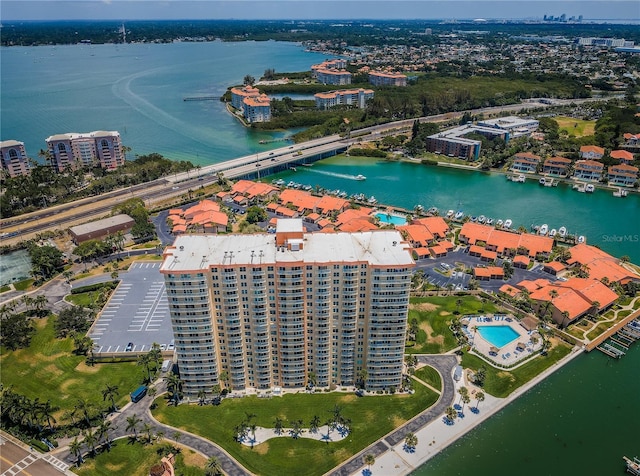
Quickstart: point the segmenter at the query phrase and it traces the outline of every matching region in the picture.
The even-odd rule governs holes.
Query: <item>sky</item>
[[[0,21],[31,20],[98,20],[231,19],[302,19],[317,20],[330,19],[540,19],[545,15],[559,16],[564,13],[567,17],[583,15],[584,19],[611,19],[640,21],[640,1],[635,0],[405,0],[175,0],[0,0]]]

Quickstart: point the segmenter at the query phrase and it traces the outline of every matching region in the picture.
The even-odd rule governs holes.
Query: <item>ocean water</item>
[[[206,165],[276,147],[281,144],[258,144],[262,140],[284,137],[288,132],[259,133],[244,127],[226,112],[219,101],[183,101],[184,96],[220,96],[229,86],[241,83],[246,73],[258,78],[267,67],[282,71],[302,71],[325,59],[324,55],[304,51],[300,45],[274,42],[224,43],[220,42],[149,45],[89,45],[0,48],[1,140],[20,140],[34,159],[50,134],[117,129],[133,155],[157,152],[173,160],[190,160],[197,164]],[[579,357],[416,471],[417,475],[464,475],[491,476],[514,473],[523,476],[580,474],[587,475],[625,474],[621,456],[640,456],[640,410],[640,347],[637,343],[625,357],[616,362],[597,352]],[[514,227],[548,224],[550,229],[565,226],[571,234],[587,236],[587,242],[618,256],[626,255],[640,264],[640,199],[636,194],[623,199],[613,197],[610,191],[597,190],[594,194],[581,194],[565,186],[545,188],[533,182],[519,184],[507,181],[502,175],[351,157],[330,159],[277,176],[305,184],[375,196],[379,202],[412,210],[416,205],[439,207],[440,211],[463,209],[467,214],[513,220]],[[368,177],[364,182],[354,180],[359,173]]]

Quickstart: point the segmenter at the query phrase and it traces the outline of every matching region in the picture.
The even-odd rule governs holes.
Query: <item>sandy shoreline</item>
[[[376,458],[375,463],[370,467],[372,475],[397,476],[403,476],[409,474],[484,421],[502,409],[579,355],[583,353],[583,348],[574,347],[569,355],[521,387],[505,398],[497,398],[485,393],[485,400],[478,405],[479,413],[474,413],[470,410],[475,407],[477,402],[472,399],[471,403],[465,408],[464,418],[457,418],[454,425],[446,425],[443,421],[442,415],[416,432],[418,443],[414,452],[408,452],[403,449],[403,442],[398,443]],[[473,388],[472,384],[463,381],[456,383],[456,396],[458,388],[465,385],[469,388]],[[366,467],[362,467],[357,471],[349,473],[353,476],[360,476]],[[368,448],[361,452],[362,456],[368,454]],[[452,378],[452,376],[445,376],[445,378]]]

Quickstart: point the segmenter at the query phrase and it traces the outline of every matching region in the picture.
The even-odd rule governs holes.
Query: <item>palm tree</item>
[[[78,399],[75,408],[81,412],[85,420],[87,428],[91,426],[89,414],[90,408],[91,410],[91,405],[86,401],[82,399]]]
[[[127,424],[126,431],[128,431],[133,430],[134,434],[134,438],[137,439],[137,428],[138,424],[143,420],[139,419],[135,413],[131,416],[126,418]]]
[[[449,421],[453,423],[457,417],[457,411],[452,406],[448,406],[445,412],[446,417]]]
[[[83,462],[82,455],[82,443],[78,440],[77,435],[72,442],[69,445],[70,452],[75,456],[76,460],[76,466],[81,466],[79,465]]]
[[[219,381],[220,381],[224,383],[224,388],[227,389],[229,388],[229,375],[227,371],[222,371],[219,376]]]
[[[94,432],[89,428],[84,431],[84,443],[89,447],[90,453],[91,455],[95,455],[95,447],[97,440],[96,433]]]
[[[476,408],[476,412],[478,409],[478,407],[479,403],[485,400],[485,394],[482,392],[476,392],[475,397],[475,398],[477,401]]]
[[[276,417],[274,423],[274,433],[275,431],[276,435],[280,435],[282,432],[283,426],[283,422],[282,418],[278,417]]]
[[[222,469],[220,464],[218,460],[215,456],[211,456],[207,461],[205,469],[205,476],[222,476]]]
[[[375,462],[375,458],[373,454],[369,453],[365,455],[363,459],[364,463],[368,466],[369,470],[371,467]]]
[[[42,418],[46,420],[49,430],[53,432],[52,420],[54,424],[58,421],[53,417],[52,413],[60,409],[59,407],[55,407],[51,405],[50,400],[48,400],[40,406],[40,411]]]
[[[96,434],[97,434],[98,442],[101,440],[104,440],[104,442],[107,446],[107,448],[111,448],[111,441],[109,435],[109,431],[111,428],[112,423],[108,420],[103,420],[97,429]]]
[[[197,396],[198,398],[198,404],[201,406],[203,406],[206,400],[206,393],[204,389],[200,389],[198,392]]]
[[[177,406],[181,398],[182,394],[182,381],[176,373],[171,373],[164,379],[167,383],[167,388],[169,392],[169,397],[172,402]]]
[[[464,413],[464,409],[465,405],[469,403],[471,399],[468,393],[464,394],[463,394],[461,399],[463,404],[462,407],[461,413]]]
[[[152,440],[152,433],[153,427],[147,423],[144,423],[143,425],[142,432],[146,433],[147,435],[147,443],[149,443],[150,444]]]
[[[102,391],[103,401],[109,399],[111,403],[110,411],[114,411],[118,410],[115,404],[115,396],[117,396],[118,386],[114,385],[112,386],[107,383],[105,388]]]
[[[312,433],[316,433],[320,424],[320,420],[319,416],[315,415],[314,415],[310,422],[310,432]]]
[[[145,354],[141,354],[138,358],[137,365],[145,367],[147,372],[147,377],[146,382],[151,382],[150,365],[151,359],[149,353]]]
[[[364,368],[357,372],[358,380],[358,385],[359,387],[364,389],[366,385],[366,383],[368,379],[368,372],[366,368]]]
[[[160,443],[164,438],[165,437],[165,433],[161,430],[162,431],[158,431],[155,436],[156,442]]]
[[[418,443],[418,438],[412,431],[405,436],[405,440],[404,444],[407,449],[410,450],[414,450]]]

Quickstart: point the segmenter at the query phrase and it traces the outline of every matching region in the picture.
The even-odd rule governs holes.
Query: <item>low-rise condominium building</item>
[[[23,142],[21,142],[14,140],[8,140],[4,141],[0,141],[0,157],[2,176],[14,177],[19,176],[29,175],[30,171],[29,162]]]
[[[305,233],[301,219],[278,219],[275,234],[186,235],[178,237],[173,246],[166,249],[161,269],[165,279],[180,374],[186,395],[195,396],[201,389],[209,393],[225,371],[228,385],[232,390],[284,388],[300,389],[309,384],[311,374],[316,386],[353,385],[366,373],[365,387],[373,391],[398,387],[401,383],[412,267],[416,266],[409,249],[397,230],[383,230],[354,233]]]
[[[316,93],[314,96],[317,108],[325,110],[333,107],[342,105],[353,106],[361,109],[365,108],[367,101],[374,97],[374,91],[369,89],[364,89],[360,88],[356,89],[340,90],[328,92]]]
[[[125,164],[125,158],[119,133],[115,131],[95,131],[88,133],[69,133],[50,136],[46,140],[51,165],[58,172],[62,172],[68,169],[74,170],[84,167],[100,167],[104,169],[115,169]]]
[[[407,76],[403,74],[395,72],[373,71],[369,73],[369,81],[372,85],[379,86],[401,86],[399,87],[407,86]]]

